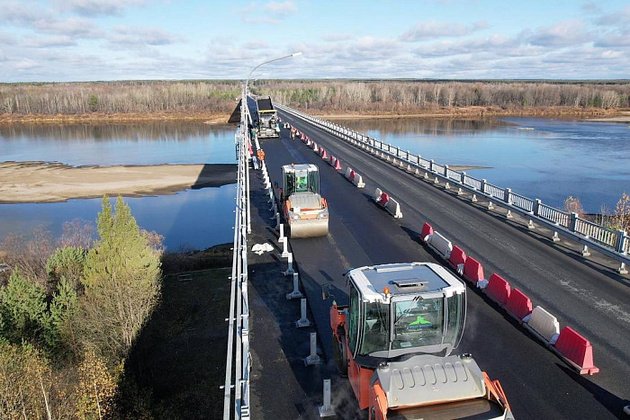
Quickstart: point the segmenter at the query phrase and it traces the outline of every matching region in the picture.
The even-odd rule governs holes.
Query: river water
[[[73,165],[98,165],[206,163],[235,163],[234,127],[227,125],[215,126],[199,123],[144,123],[140,124],[23,125],[0,128],[0,161],[53,161]],[[176,194],[141,197],[125,198],[140,226],[145,229],[155,231],[164,236],[167,249],[172,251],[199,249],[222,243],[232,242],[236,184],[219,187],[182,191]],[[61,234],[64,222],[77,219],[94,224],[101,207],[101,199],[76,199],[58,203],[0,204],[0,240],[9,233],[28,234],[36,227],[43,227],[57,237]]]
[[[414,119],[342,121],[342,124],[367,133],[371,136],[442,163],[483,167],[466,171],[471,175],[488,181],[559,208],[568,195],[578,196],[587,212],[598,212],[603,206],[612,209],[623,191],[630,193],[630,125],[527,118],[510,118],[494,121],[471,121]],[[0,161],[54,161],[72,165],[105,165],[183,163],[235,163],[234,126],[215,126],[198,123],[144,123],[132,124],[23,125],[0,128]],[[168,250],[197,249],[232,241],[235,188],[233,184],[221,187],[182,191],[176,194],[125,199],[141,227],[163,234]],[[94,223],[100,208],[100,199],[78,199],[60,203],[22,204],[0,204],[0,240],[10,232],[27,234],[41,225],[59,236],[64,222],[77,218]]]

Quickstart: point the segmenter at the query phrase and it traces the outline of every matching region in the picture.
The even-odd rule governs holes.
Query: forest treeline
[[[396,113],[400,114],[473,107],[496,107],[495,111],[506,110],[524,110],[548,107],[560,107],[581,110],[611,110],[630,107],[630,83],[624,81],[598,82],[506,81],[442,81],[384,80],[380,81],[342,80],[315,80],[307,81],[258,80],[250,84],[253,92],[272,96],[275,101],[297,108],[323,112],[374,113]],[[227,113],[232,111],[240,92],[240,81],[137,81],[18,84],[0,84],[0,115],[76,115],[94,113],[112,114],[141,113]]]
[[[450,81],[361,81],[283,82],[258,82],[257,88],[261,93],[270,95],[277,101],[292,107],[331,111],[360,112],[364,111],[387,112],[404,112],[428,110],[442,108],[478,107],[497,107],[505,109],[521,109],[545,107],[559,107],[613,109],[630,107],[630,83],[575,83],[482,81],[476,82]]]
[[[14,235],[7,236],[0,245],[0,375],[0,419],[67,418],[96,419],[108,418],[142,417],[142,397],[134,396],[133,385],[124,381],[125,362],[131,347],[159,300],[161,288],[161,239],[158,234],[140,230],[127,205],[119,198],[114,208],[105,196],[97,224],[98,240],[93,241],[92,228],[84,223],[72,222],[65,225],[63,234],[57,242],[46,231],[39,231],[29,239]],[[121,398],[121,389],[132,387],[126,399]]]
[[[101,113],[109,114],[134,113],[190,112],[223,113],[231,112],[241,91],[240,81],[124,81],[118,82],[45,83],[31,84],[27,83],[7,84],[0,84],[0,113],[24,115],[35,114],[43,115]]]

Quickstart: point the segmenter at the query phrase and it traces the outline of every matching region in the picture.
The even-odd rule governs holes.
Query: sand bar
[[[39,162],[1,162],[0,167],[0,203],[49,202],[59,202],[74,198],[91,198],[109,195],[137,196],[174,193],[188,188],[216,187],[236,182],[236,164],[218,164],[206,165],[200,164],[129,166],[83,166],[75,167],[59,163]]]

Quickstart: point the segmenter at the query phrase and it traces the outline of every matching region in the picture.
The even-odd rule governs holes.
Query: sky
[[[619,0],[584,1],[576,0],[346,0],[226,1],[198,0],[0,0],[0,82],[25,82],[157,79],[245,79],[257,64],[300,51],[302,55],[261,66],[251,78],[331,78],[508,79],[630,79],[630,2]]]

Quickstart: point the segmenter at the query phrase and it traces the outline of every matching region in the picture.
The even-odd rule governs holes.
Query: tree
[[[63,276],[57,286],[57,290],[53,297],[49,307],[49,311],[45,340],[50,349],[56,350],[60,353],[65,355],[69,352],[76,352],[78,348],[78,344],[73,324],[78,310],[78,297],[74,286]]]
[[[615,228],[624,230],[629,233],[630,229],[630,195],[624,192],[619,200],[616,205],[613,218],[613,224]]]
[[[49,276],[51,285],[53,289],[57,287],[59,282],[63,277],[71,285],[73,289],[77,290],[83,273],[83,269],[87,253],[84,249],[72,246],[64,246],[66,247],[57,248],[48,259],[46,263],[46,270]]]
[[[30,344],[10,344],[6,342],[0,341],[0,399],[0,419],[52,418],[52,409],[50,400],[53,383],[53,376],[47,360],[44,355]]]
[[[117,387],[114,379],[108,371],[106,364],[96,353],[93,348],[84,352],[84,356],[79,368],[79,375],[80,381],[76,393],[78,397],[76,416],[82,419],[100,419],[112,415],[115,408],[114,403],[114,399]]]
[[[570,213],[577,213],[577,215],[581,218],[583,218],[585,213],[580,201],[577,197],[570,196],[565,199],[564,204],[564,210]]]
[[[0,335],[12,342],[16,343],[26,340],[39,341],[42,332],[46,329],[47,315],[46,293],[43,287],[20,274],[19,269],[15,269],[11,275],[8,284],[0,290],[0,310],[2,321],[2,328]]]
[[[81,301],[77,327],[81,329],[83,338],[86,344],[94,345],[112,367],[123,360],[134,339],[156,304],[160,293],[160,263],[159,254],[151,248],[145,236],[140,230],[128,207],[119,196],[113,213],[108,197],[104,197],[97,224],[99,237],[95,247],[89,251],[86,259],[82,281],[84,292]]]

